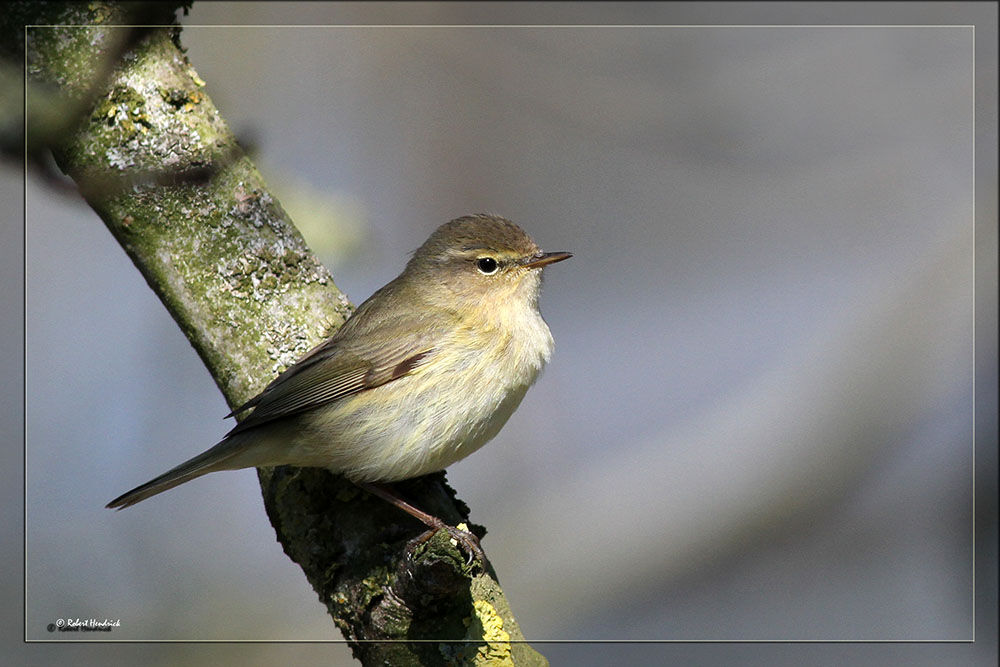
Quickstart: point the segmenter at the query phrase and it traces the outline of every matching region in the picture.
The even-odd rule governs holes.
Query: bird
[[[332,336],[318,345],[273,380],[261,392],[228,414],[239,421],[216,445],[109,502],[107,508],[123,509],[210,472],[277,465],[327,468],[422,521],[429,529],[420,539],[444,528],[476,557],[483,558],[478,539],[407,503],[388,484],[439,471],[472,453],[494,438],[510,417],[551,356],[555,342],[538,308],[543,267],[573,257],[570,252],[543,252],[519,225],[492,213],[462,216],[439,226],[413,254],[402,272],[358,307]]]

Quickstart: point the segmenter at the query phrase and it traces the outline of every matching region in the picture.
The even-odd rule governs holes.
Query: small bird
[[[439,471],[480,448],[497,434],[519,404],[553,352],[553,338],[538,309],[542,268],[573,256],[567,252],[545,252],[516,224],[498,216],[481,214],[457,218],[440,226],[414,254],[401,274],[367,299],[335,334],[282,373],[261,392],[226,416],[244,416],[217,445],[111,501],[106,507],[122,509],[195,478],[216,471],[279,465],[327,468],[418,518],[430,528],[422,539],[443,528],[481,559],[482,553],[474,535],[453,528],[399,498],[386,484]]]

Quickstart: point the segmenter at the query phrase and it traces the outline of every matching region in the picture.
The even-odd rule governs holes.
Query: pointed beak
[[[565,260],[571,258],[572,254],[568,252],[552,252],[550,253],[540,253],[529,258],[522,265],[523,268],[540,268],[550,264]]]

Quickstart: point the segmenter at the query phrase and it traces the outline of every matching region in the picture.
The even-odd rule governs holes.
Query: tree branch
[[[23,44],[17,20],[62,26],[29,28],[27,36],[28,109],[57,103],[72,121],[45,125],[36,146],[51,146],[60,169],[70,176],[154,290],[204,361],[230,406],[236,407],[262,389],[274,376],[342,324],[352,308],[309,249],[232,135],[179,45],[179,26],[136,30],[113,26],[131,23],[127,5],[119,3],[41,3],[47,15],[31,15],[36,3],[21,3],[0,25],[6,43]],[[404,545],[424,529],[423,525],[325,470],[278,467],[258,470],[266,509],[286,554],[300,565],[359,660],[366,664],[547,664],[544,658],[525,643],[490,564],[484,572],[470,572],[462,556],[442,532],[407,557]],[[399,490],[422,508],[453,524],[468,520],[468,508],[456,498],[440,473],[398,484]],[[33,104],[44,94],[47,105]]]

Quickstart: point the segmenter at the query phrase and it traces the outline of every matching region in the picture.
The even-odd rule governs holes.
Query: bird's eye
[[[498,264],[497,260],[491,257],[482,257],[477,260],[476,265],[480,272],[486,275],[493,275],[498,269]]]

